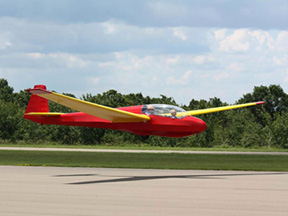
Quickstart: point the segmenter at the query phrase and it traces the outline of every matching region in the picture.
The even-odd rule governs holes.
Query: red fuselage
[[[132,123],[113,123],[107,120],[95,117],[85,113],[81,112],[72,113],[62,114],[58,116],[34,116],[24,115],[24,118],[37,122],[41,124],[50,124],[72,126],[80,126],[100,128],[111,129],[129,132],[139,135],[152,135],[168,137],[183,137],[188,136],[199,133],[207,129],[206,123],[200,119],[191,116],[187,116],[181,119],[174,119],[170,117],[161,116],[155,115],[149,115],[150,120],[146,122]],[[118,109],[138,114],[143,114],[142,111],[143,105],[139,105],[141,106],[136,106],[117,108]]]

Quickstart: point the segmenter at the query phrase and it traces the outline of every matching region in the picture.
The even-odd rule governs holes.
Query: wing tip
[[[255,103],[257,104],[255,105],[263,104],[266,102],[264,101],[260,101]]]

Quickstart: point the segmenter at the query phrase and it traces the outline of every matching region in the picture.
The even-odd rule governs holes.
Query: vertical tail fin
[[[49,112],[48,100],[39,96],[32,94],[29,101],[28,105],[26,109],[25,114],[27,113],[34,112]],[[35,84],[34,89],[45,89],[46,91],[46,86],[44,85],[36,85]],[[28,90],[27,90],[28,92],[30,91]]]

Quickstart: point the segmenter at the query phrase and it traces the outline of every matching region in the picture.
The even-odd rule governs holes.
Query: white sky
[[[95,94],[114,89],[123,94],[142,92],[143,96],[158,97],[162,94],[175,99],[178,104],[188,104],[192,98],[208,100],[212,97],[218,97],[224,102],[233,103],[247,93],[252,92],[254,86],[276,84],[280,84],[284,91],[288,92],[288,1],[246,0],[239,1],[221,0],[167,0],[163,1],[149,0],[107,0],[103,1],[85,0],[52,0],[48,1],[32,0],[0,0],[0,78],[5,78],[16,92],[26,88],[31,88],[36,84],[47,84],[47,89],[72,93],[79,97],[83,94],[90,93]]]

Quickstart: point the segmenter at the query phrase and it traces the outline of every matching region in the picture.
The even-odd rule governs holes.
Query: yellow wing
[[[222,111],[233,109],[241,108],[243,107],[252,106],[260,104],[264,104],[266,102],[260,101],[262,102],[255,102],[243,104],[227,106],[222,107],[210,108],[198,110],[187,111],[189,114],[193,116],[198,115],[210,113]]]
[[[52,92],[42,89],[31,89],[28,91],[39,96],[45,98],[54,102],[78,111],[82,112],[113,122],[117,123],[132,122],[144,122],[150,120],[150,117],[147,116],[142,114],[137,114],[125,111],[112,108],[81,100],[67,96]]]

